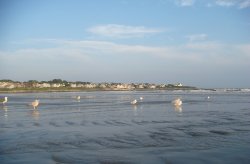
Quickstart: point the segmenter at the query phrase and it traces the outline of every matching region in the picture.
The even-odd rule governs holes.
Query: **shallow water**
[[[104,92],[84,92],[7,94],[9,101],[5,106],[0,105],[0,163],[249,163],[250,159],[250,92],[222,92],[158,91],[131,91],[119,92],[106,91]],[[177,97],[181,97],[183,103],[182,108],[174,108],[170,102]],[[27,105],[35,99],[40,99],[40,105],[37,110]],[[140,102],[136,106],[129,103],[135,98]],[[75,99],[76,95],[82,96],[80,102]],[[143,101],[139,101],[140,96],[144,97]],[[6,95],[0,93],[1,97]]]

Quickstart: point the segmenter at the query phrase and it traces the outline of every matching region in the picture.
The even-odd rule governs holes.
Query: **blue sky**
[[[249,74],[250,60],[250,0],[90,0],[43,0],[39,1],[29,0],[0,0],[0,79],[9,79],[23,81],[34,79],[39,80],[48,80],[59,78],[71,81],[112,82],[126,82],[175,83],[180,82],[184,84],[202,87],[250,87],[250,78]]]

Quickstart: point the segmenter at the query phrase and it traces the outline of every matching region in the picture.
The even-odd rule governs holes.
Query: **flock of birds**
[[[177,98],[173,100],[172,103],[175,107],[180,107],[182,104],[182,100],[179,98]],[[132,101],[131,102],[132,105],[136,105],[138,103],[137,99],[135,99]],[[143,97],[140,97],[141,102],[143,99]]]
[[[39,104],[40,101],[36,99],[37,100],[35,100],[32,102],[28,104],[34,108],[32,109],[38,109],[36,108],[40,105]],[[0,103],[2,103],[2,105],[6,105],[4,104],[8,102],[8,97],[3,97],[5,98],[0,98]],[[76,96],[76,98],[79,102],[81,97],[80,96]]]
[[[39,100],[35,99],[37,100],[35,100],[28,105],[34,106],[33,107],[34,109],[38,109],[37,108],[39,104]],[[5,98],[0,98],[0,103],[2,103],[4,105],[6,105],[4,104],[8,102],[8,97],[3,97]]]
[[[173,100],[172,103],[175,107],[180,107],[182,104],[182,100],[179,98],[177,98]],[[28,105],[33,106],[34,110],[35,108],[36,110],[39,105],[39,100],[36,99],[36,100],[30,103],[30,104]],[[4,105],[8,102],[8,97],[3,97],[5,98],[0,98],[0,102]],[[131,101],[131,104],[134,105],[138,104],[138,103],[137,99],[133,99],[135,100]],[[80,96],[76,96],[76,100],[80,101],[81,97]],[[140,101],[144,100],[143,99],[143,97],[140,97]]]

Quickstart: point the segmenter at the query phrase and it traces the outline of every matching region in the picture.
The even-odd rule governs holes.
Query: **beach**
[[[1,97],[8,96],[8,102],[4,105],[0,105],[0,163],[123,163],[236,163],[248,163],[250,159],[250,92],[221,90],[221,91],[190,90],[182,91],[152,90],[154,91],[104,91],[82,92],[54,92],[32,93],[0,93]],[[171,102],[176,98],[181,98],[183,104],[179,107],[174,107]],[[34,109],[28,104],[38,98],[40,102],[38,109]],[[131,105],[130,102],[135,99],[139,100],[136,105]],[[76,97],[80,95],[81,99],[77,101]],[[143,96],[143,100],[138,99]]]

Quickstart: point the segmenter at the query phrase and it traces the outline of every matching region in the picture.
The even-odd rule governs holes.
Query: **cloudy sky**
[[[203,87],[250,87],[250,0],[87,0],[42,0],[38,1],[30,0],[0,0],[0,79],[9,79],[23,81],[34,79],[39,80],[48,80],[59,78],[71,81],[117,82],[182,83],[188,85]]]

